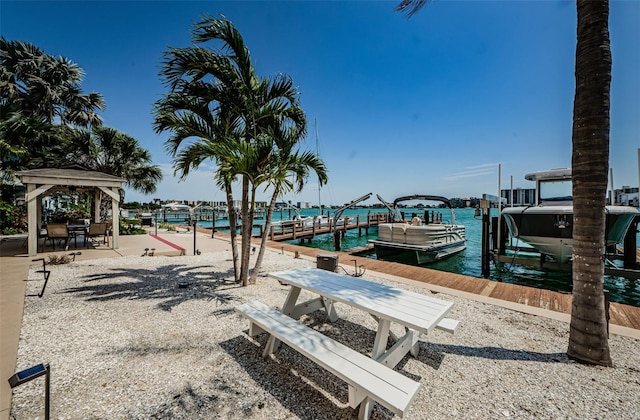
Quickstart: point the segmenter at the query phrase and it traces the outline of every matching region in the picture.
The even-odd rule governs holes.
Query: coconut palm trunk
[[[254,284],[257,280],[257,276],[261,266],[266,249],[266,246],[271,225],[274,210],[278,195],[281,193],[277,187],[273,194],[267,211],[263,233],[261,240],[260,248],[253,268],[251,274],[250,279],[250,283]]]
[[[575,72],[576,86],[574,103],[572,165],[574,222],[573,231],[573,296],[568,354],[572,358],[582,362],[612,366],[608,343],[604,291],[605,210],[609,152],[609,131],[610,89],[612,61],[608,25],[609,1],[577,0],[577,42]]]
[[[233,197],[231,185],[230,183],[226,183],[225,188],[226,196],[227,200],[228,214],[230,230],[230,240],[232,253],[232,257],[234,270],[234,278],[236,283],[239,282],[240,276],[238,261],[237,236],[237,219],[235,209],[233,205]]]
[[[241,268],[240,272],[241,276],[240,281],[243,286],[247,286],[248,282],[249,259],[250,241],[251,229],[247,228],[249,221],[249,179],[247,175],[243,175],[242,188],[242,200],[241,211],[242,223],[241,264]]]

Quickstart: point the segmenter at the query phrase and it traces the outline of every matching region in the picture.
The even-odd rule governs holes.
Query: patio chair
[[[92,241],[96,238],[103,237],[103,243],[108,245],[108,233],[109,223],[90,223],[87,233],[85,236],[85,247],[87,239]]]
[[[67,251],[69,246],[70,235],[66,224],[48,224],[46,227],[47,234],[45,240],[45,246],[47,239],[51,241],[53,249],[55,250],[56,244],[56,240],[60,241],[64,240],[65,246],[65,251]]]

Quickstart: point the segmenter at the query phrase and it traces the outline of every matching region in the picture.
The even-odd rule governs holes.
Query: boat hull
[[[466,249],[466,243],[463,241],[452,242],[442,246],[433,247],[422,247],[375,240],[368,241],[374,244],[375,253],[377,258],[381,260],[387,260],[417,265],[432,263],[443,259],[463,251]]]
[[[462,251],[466,248],[465,228],[461,225],[438,224],[419,226],[413,226],[403,223],[383,223],[378,226],[378,240],[369,240],[374,246],[377,258],[413,264],[426,264],[441,260]]]
[[[547,205],[531,207],[517,207],[504,209],[502,213],[504,217],[511,236],[520,239],[542,253],[550,256],[560,263],[566,263],[571,260],[573,241],[572,237],[573,215],[573,207],[569,205],[556,206]],[[634,207],[618,206],[607,206],[606,223],[607,247],[622,242],[627,231],[638,211]]]

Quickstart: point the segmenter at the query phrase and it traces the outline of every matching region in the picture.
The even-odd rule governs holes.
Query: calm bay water
[[[467,249],[461,253],[435,263],[429,264],[429,268],[481,278],[481,218],[474,218],[474,209],[455,209],[456,222],[466,226]],[[564,292],[571,292],[572,282],[570,273],[547,270],[504,263],[491,264],[490,280]],[[622,277],[605,276],[605,288],[609,290],[611,301],[640,307],[640,280],[627,279]],[[358,236],[358,229],[348,231],[342,241],[342,249],[347,250],[367,244],[369,239],[377,239],[377,228],[371,228],[368,235]],[[311,243],[300,244],[299,240],[290,242],[296,244],[330,251],[334,250],[333,236],[328,234],[315,237]],[[363,218],[368,212],[379,213],[386,211],[382,209],[349,209],[344,212],[345,216],[355,217],[358,213]],[[289,213],[285,211],[281,215],[280,211],[274,214],[274,220],[289,219]],[[319,214],[317,209],[301,210],[302,215],[314,216]],[[407,213],[415,212],[420,215],[424,214],[424,209],[405,209]],[[198,222],[199,227],[210,228],[212,222]],[[228,225],[227,220],[219,220],[215,224],[219,226]],[[446,210],[443,215],[443,220],[449,220],[449,214]],[[366,257],[376,259],[375,254],[372,250]],[[255,223],[264,223],[264,220],[256,220]]]

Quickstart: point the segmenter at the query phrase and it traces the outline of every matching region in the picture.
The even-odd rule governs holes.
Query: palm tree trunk
[[[272,196],[267,213],[262,237],[259,252],[253,269],[251,273],[250,282],[254,284],[257,280],[257,275],[261,267],[262,262],[266,249],[266,245],[272,220],[272,216],[274,211],[277,198],[279,194],[279,188],[276,187]]]
[[[250,250],[252,246],[252,232],[253,224],[255,216],[255,204],[256,186],[252,184],[251,189],[250,206],[248,219],[249,231],[249,242],[248,242],[246,258],[247,268],[250,264]],[[248,284],[255,284],[255,278],[252,282],[252,277],[248,277],[248,281],[247,279]]]
[[[234,270],[234,278],[236,283],[238,283],[240,279],[240,274],[238,264],[237,234],[237,218],[235,210],[233,204],[233,195],[231,185],[229,182],[225,186],[229,220],[230,232],[230,237],[232,253],[232,257]]]
[[[241,206],[242,222],[241,266],[241,280],[242,286],[247,286],[248,282],[249,255],[251,227],[247,223],[249,218],[248,213],[249,201],[248,197],[249,193],[249,180],[247,176],[243,174],[242,189],[242,202]]]
[[[604,292],[605,207],[609,153],[609,120],[611,69],[612,64],[608,26],[608,1],[577,0],[577,41],[575,74],[576,80],[576,90],[574,102],[572,167],[574,223],[573,230],[573,296],[568,354],[572,358],[582,362],[608,366],[612,365],[608,344]]]

